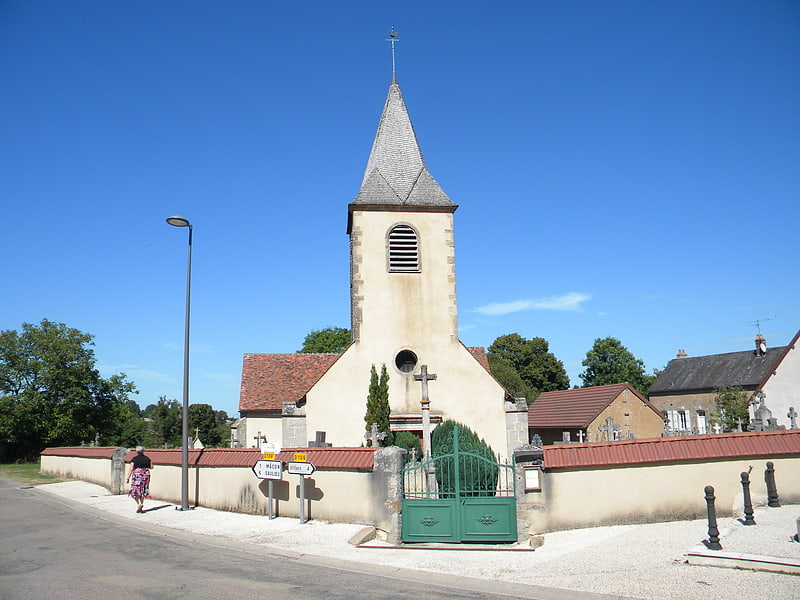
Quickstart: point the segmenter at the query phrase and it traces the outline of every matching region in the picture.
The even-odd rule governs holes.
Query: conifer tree
[[[370,373],[370,381],[366,413],[364,418],[365,422],[365,429],[367,433],[371,433],[371,428],[373,423],[377,425],[378,432],[382,432],[387,435],[381,442],[381,446],[388,446],[392,445],[394,436],[391,431],[389,418],[390,414],[390,408],[388,398],[388,382],[389,378],[385,363],[381,369],[379,377],[375,365],[372,365]],[[371,445],[370,440],[367,445]]]

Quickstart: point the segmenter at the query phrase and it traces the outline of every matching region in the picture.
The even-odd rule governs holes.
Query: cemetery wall
[[[98,484],[110,490],[113,485],[112,462],[110,452],[108,457],[87,458],[83,457],[46,455],[41,455],[41,472],[57,476],[63,479],[75,479]]]
[[[780,458],[759,457],[745,459],[604,467],[598,466],[575,469],[559,469],[543,472],[541,491],[525,493],[518,505],[518,517],[527,522],[532,533],[597,526],[706,518],[705,486],[710,485],[715,489],[717,515],[724,516],[743,514],[743,496],[740,474],[749,470],[751,499],[754,506],[766,505],[767,493],[764,475],[767,459],[774,463],[776,485],[781,502],[787,504],[800,504],[800,457]]]

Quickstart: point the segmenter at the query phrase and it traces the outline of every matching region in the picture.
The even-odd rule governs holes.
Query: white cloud
[[[498,303],[491,303],[477,308],[472,311],[481,314],[489,316],[496,316],[529,310],[546,310],[569,311],[578,311],[583,310],[581,303],[589,300],[591,296],[587,294],[575,292],[571,292],[560,296],[554,296],[536,299],[527,299]]]

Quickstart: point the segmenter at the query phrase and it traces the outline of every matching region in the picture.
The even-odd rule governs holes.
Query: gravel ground
[[[398,549],[376,539],[369,547],[354,547],[347,541],[364,526],[313,521],[301,525],[296,518],[280,517],[269,521],[268,517],[217,511],[201,507],[184,512],[174,510],[173,505],[153,500],[147,500],[144,514],[134,514],[135,504],[125,496],[111,496],[105,488],[84,482],[72,481],[38,486],[40,490],[131,520],[243,542],[300,554],[468,577],[645,599],[715,600],[738,597],[762,597],[800,600],[800,576],[687,564],[687,553],[691,551],[710,553],[700,542],[708,536],[705,520],[589,528],[543,534],[544,544],[534,550],[522,545],[515,546],[516,552],[488,549],[474,550]],[[722,551],[800,560],[800,543],[790,541],[796,531],[800,506],[784,506],[779,508],[757,508],[755,514],[756,526],[744,527],[734,519],[719,519]]]

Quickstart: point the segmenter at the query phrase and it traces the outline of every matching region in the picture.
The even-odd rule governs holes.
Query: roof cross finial
[[[386,41],[390,41],[391,45],[392,61],[392,75],[393,81],[395,78],[396,69],[395,58],[395,42],[399,40],[399,33],[392,26],[388,34],[390,38],[386,38]]]

